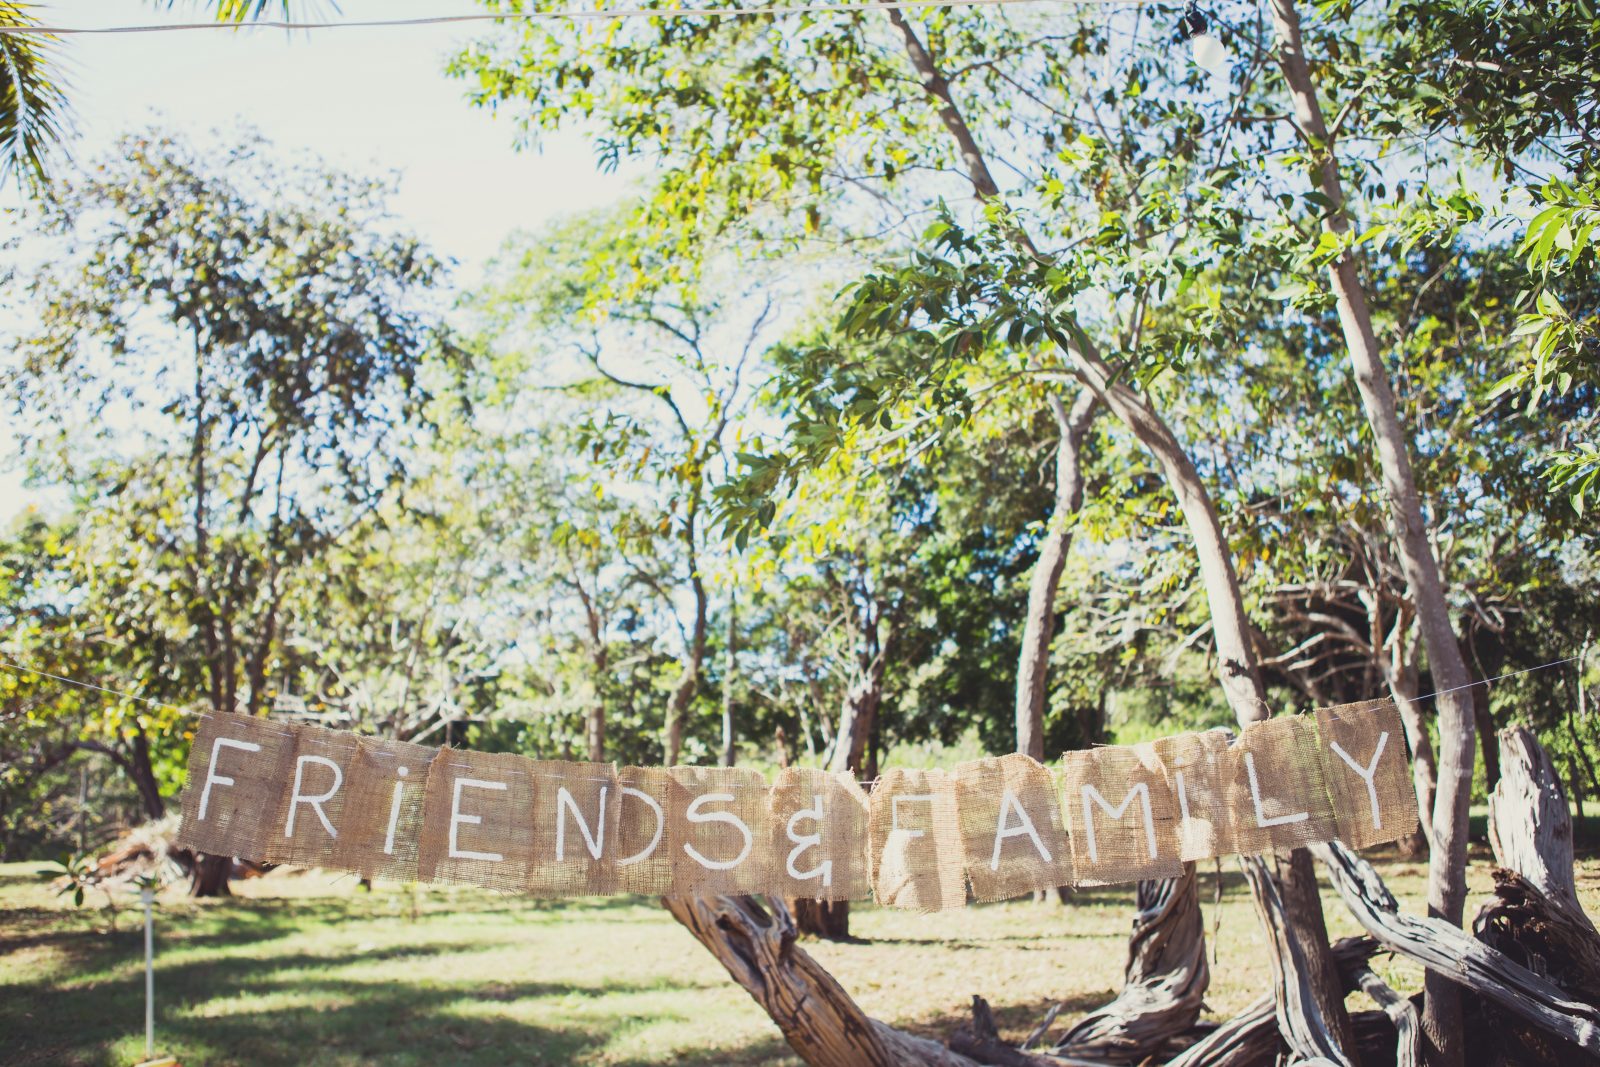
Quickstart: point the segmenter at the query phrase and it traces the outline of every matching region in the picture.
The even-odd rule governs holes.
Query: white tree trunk
[[[1082,446],[1099,407],[1093,391],[1083,388],[1069,410],[1055,392],[1048,399],[1060,432],[1056,462],[1056,488],[1054,505],[1039,547],[1039,554],[1030,577],[1029,596],[1024,623],[1016,687],[1017,750],[1043,762],[1044,757],[1043,718],[1050,651],[1054,625],[1056,596],[1072,540],[1072,530],[1069,524],[1081,506],[1084,488],[1081,458]]]
[[[1373,434],[1395,530],[1398,553],[1417,614],[1436,691],[1440,732],[1439,782],[1435,801],[1428,893],[1429,912],[1459,925],[1466,896],[1465,876],[1469,805],[1474,761],[1475,720],[1467,672],[1460,653],[1412,471],[1407,436],[1402,427],[1353,254],[1347,251],[1330,264],[1330,279],[1355,379]],[[1272,0],[1273,16],[1280,47],[1279,61],[1291,94],[1296,121],[1320,157],[1318,185],[1333,206],[1324,222],[1330,232],[1343,238],[1350,230],[1337,160],[1311,77],[1294,0]],[[1431,1064],[1452,1065],[1463,1062],[1462,1021],[1458,989],[1441,975],[1427,975],[1424,1026]]]

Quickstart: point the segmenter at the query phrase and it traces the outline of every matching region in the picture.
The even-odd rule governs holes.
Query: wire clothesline
[[[186,716],[199,716],[206,713],[161,702],[136,694],[109,688],[0,659],[0,668],[34,675],[81,688],[140,702]],[[1580,661],[1585,657],[1578,655],[1552,661],[1531,667],[1501,674],[1462,685],[1422,694],[1413,699],[1420,701]],[[856,779],[861,786],[874,786],[881,780],[881,776],[869,779]],[[1055,768],[1045,765],[1045,769],[1053,775],[1058,773]]]
[[[183,32],[199,30],[282,29],[287,31],[337,29],[402,28],[482,22],[532,21],[600,21],[642,18],[752,17],[809,14],[999,6],[1044,3],[1074,6],[1141,6],[1150,0],[862,0],[842,3],[806,3],[748,7],[724,6],[697,8],[597,8],[384,19],[310,22],[274,20],[185,22],[94,27],[44,26],[0,26],[0,34],[30,34],[60,36]]]

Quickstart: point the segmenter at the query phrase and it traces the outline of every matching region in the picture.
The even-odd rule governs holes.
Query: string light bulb
[[[1184,13],[1180,20],[1177,37],[1181,41],[1187,41],[1191,44],[1194,62],[1215,80],[1224,81],[1229,77],[1231,58],[1227,49],[1220,39],[1210,32],[1207,18],[1198,8],[1196,0],[1187,0]]]

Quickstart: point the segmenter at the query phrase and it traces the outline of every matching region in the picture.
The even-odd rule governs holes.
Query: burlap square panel
[[[612,764],[560,761],[535,761],[532,769],[535,794],[532,831],[535,862],[526,889],[537,896],[562,897],[608,894],[618,892],[618,838],[620,787],[616,770]]]
[[[1063,757],[1063,788],[1077,885],[1114,884],[1148,878],[1175,877],[1181,873],[1177,827],[1179,816],[1177,801],[1167,783],[1167,773],[1152,749],[1115,746],[1070,752]]]
[[[670,803],[671,777],[664,768],[623,767],[618,774],[619,785],[616,865],[619,892],[662,896],[671,895],[673,890],[673,857],[679,847],[666,814]]]
[[[953,778],[941,770],[892,769],[884,773],[870,797],[869,854],[875,899],[882,905],[929,911],[963,907],[966,902],[963,849]]]
[[[1179,815],[1177,830],[1180,860],[1193,861],[1231,854],[1236,851],[1227,797],[1232,765],[1229,750],[1232,733],[1225,729],[1214,729],[1199,733],[1188,733],[1149,742],[1153,757],[1162,767],[1171,793],[1176,798]]]
[[[1402,720],[1393,701],[1384,699],[1320,709],[1315,713],[1323,772],[1333,802],[1340,840],[1357,849],[1396,839],[1414,832],[1418,824],[1417,805],[1407,758]]]
[[[673,853],[673,896],[696,896],[763,893],[769,889],[771,880],[767,844],[771,837],[768,812],[768,785],[763,775],[751,769],[686,767],[670,767],[668,819],[670,836],[680,843]]]
[[[191,749],[178,843],[194,851],[219,856],[233,856],[250,860],[265,860],[274,836],[282,834],[282,823],[278,817],[285,800],[293,766],[297,731],[294,727],[238,714],[202,715]]]
[[[442,749],[430,767],[425,798],[424,824],[419,851],[419,879],[426,881],[473,884],[501,890],[522,891],[529,883],[536,860],[533,842],[535,792],[532,761],[517,755]]]
[[[1001,900],[1073,883],[1072,857],[1054,781],[1049,770],[1025,754],[1014,754],[962,763],[955,770],[958,815],[964,847],[966,873],[976,901]]]
[[[287,776],[279,785],[283,799],[275,832],[267,835],[266,861],[304,867],[332,865],[336,862],[339,834],[347,830],[344,817],[349,796],[348,781],[358,742],[356,734],[307,726],[297,729],[294,758]]]
[[[1334,839],[1338,835],[1334,811],[1323,774],[1315,723],[1306,716],[1286,716],[1248,725],[1231,750],[1233,763],[1227,803],[1234,819],[1235,850],[1252,854]]]
[[[418,880],[418,858],[429,769],[438,749],[396,741],[360,738],[346,768],[345,798],[337,843],[330,861],[334,866],[356,871],[365,877],[405,881]]]
[[[807,768],[787,768],[781,771],[769,794],[771,881],[774,891],[786,897],[825,900],[848,900],[865,896],[870,887],[866,849],[868,836],[869,800],[852,775]]]

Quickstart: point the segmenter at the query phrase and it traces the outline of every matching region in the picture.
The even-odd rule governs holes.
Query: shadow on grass
[[[1009,1043],[1018,1044],[1039,1024],[1053,1007],[1060,1003],[1061,1009],[1050,1031],[1042,1040],[1047,1044],[1084,1015],[1101,1007],[1115,996],[1115,990],[1082,994],[1062,1000],[1047,998],[1036,998],[1011,1002],[993,999],[991,995],[1000,996],[1004,990],[977,991],[977,995],[982,995],[988,1001],[999,1031]],[[943,1043],[960,1027],[971,1023],[970,1008],[957,1012],[940,1012],[894,1023],[898,1028]]]
[[[439,979],[433,960],[497,947],[447,939],[353,951],[346,948],[269,955],[254,946],[275,936],[303,933],[308,910],[327,922],[348,911],[352,919],[373,917],[336,901],[297,901],[292,908],[263,907],[264,901],[238,901],[199,909],[206,932],[181,938],[186,948],[198,945],[233,948],[232,954],[160,964],[157,974],[159,1046],[188,1066],[242,1064],[286,1065],[372,1063],[407,1065],[565,1064],[601,1058],[613,1064],[653,1062],[620,1059],[606,1048],[631,1017],[591,1008],[599,998],[679,992],[691,1005],[707,986],[691,978],[627,981],[625,961],[619,961],[619,979],[599,983],[497,979],[487,972],[465,979]],[[27,939],[59,953],[45,980],[11,986],[0,1000],[0,1033],[6,1037],[2,1058],[6,1064],[54,1064],[111,1067],[142,1048],[135,1040],[143,1017],[142,939],[136,931],[110,939],[104,932],[63,930]],[[671,1061],[701,1067],[722,1064],[763,1065],[792,1061],[786,1045],[777,1036],[738,1048],[671,1052]],[[340,973],[344,968],[383,963],[400,965],[401,976],[368,978]],[[686,1021],[690,1016],[655,1006],[650,1021]]]

